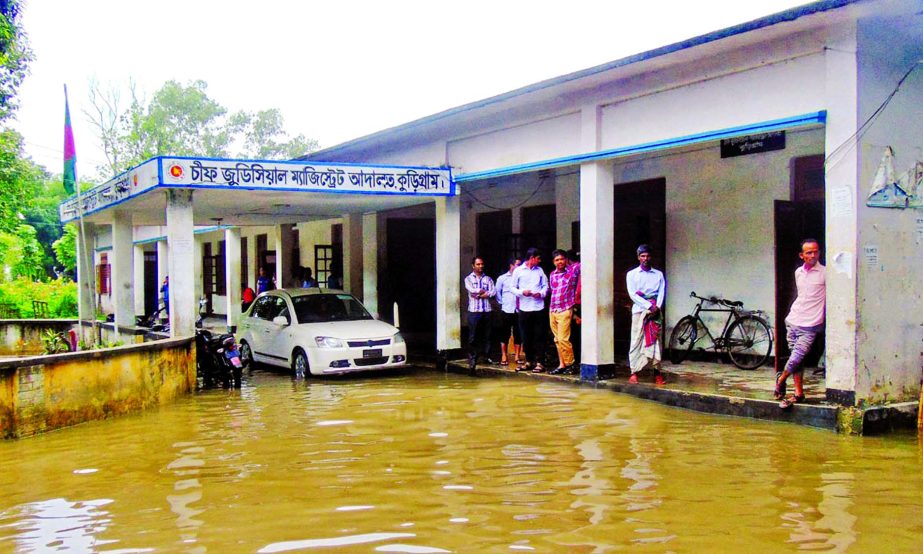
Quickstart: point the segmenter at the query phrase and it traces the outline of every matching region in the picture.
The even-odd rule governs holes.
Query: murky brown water
[[[639,546],[645,551],[921,551],[923,538],[923,454],[916,437],[854,438],[788,425],[708,416],[665,407],[609,392],[512,379],[476,379],[422,372],[381,378],[294,382],[284,376],[257,372],[241,392],[211,391],[143,415],[89,424],[18,442],[0,442],[0,551],[213,552],[269,552],[329,550],[347,552],[604,552]]]

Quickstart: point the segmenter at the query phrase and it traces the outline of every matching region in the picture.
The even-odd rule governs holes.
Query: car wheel
[[[239,351],[240,359],[242,363],[245,367],[250,367],[253,362],[252,353],[251,349],[249,345],[246,341],[240,341]]]
[[[306,376],[310,375],[310,369],[308,360],[305,351],[298,347],[293,353],[292,364],[292,369],[295,376]]]

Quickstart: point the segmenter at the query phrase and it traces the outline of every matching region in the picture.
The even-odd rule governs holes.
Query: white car
[[[376,320],[355,297],[342,291],[312,288],[308,289],[279,289],[261,293],[241,318],[237,335],[241,358],[244,363],[257,362],[289,368],[297,374],[325,375],[392,368],[405,365],[407,357],[406,345],[397,328],[385,322]]]

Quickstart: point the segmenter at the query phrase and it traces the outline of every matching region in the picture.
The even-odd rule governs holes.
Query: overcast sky
[[[35,55],[30,74],[21,88],[17,128],[25,135],[27,154],[53,172],[62,172],[64,83],[68,85],[80,176],[91,177],[106,160],[86,116],[90,79],[123,87],[133,78],[148,97],[167,80],[206,80],[210,96],[231,110],[281,108],[289,133],[302,133],[326,147],[472,101],[778,12],[806,2],[797,0],[648,0],[644,2],[567,0],[365,1],[194,0],[145,2],[126,0],[25,0],[24,25]]]

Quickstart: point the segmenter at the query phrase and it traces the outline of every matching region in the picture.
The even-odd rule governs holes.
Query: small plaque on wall
[[[721,158],[726,158],[772,151],[785,149],[785,131],[776,131],[765,133],[732,138],[721,140],[720,148],[721,150]]]

